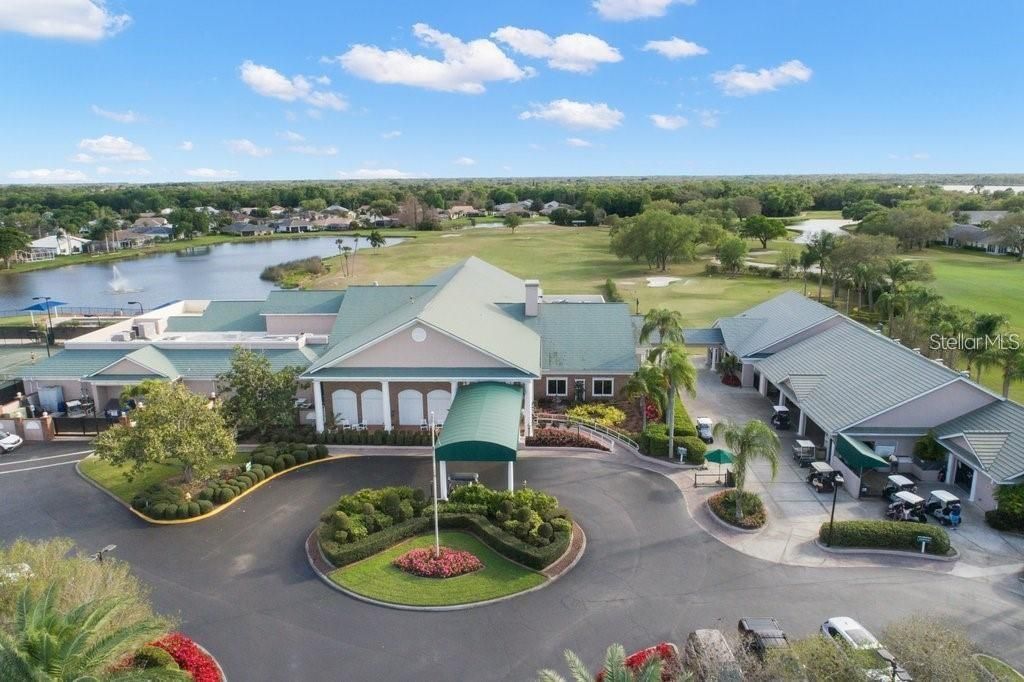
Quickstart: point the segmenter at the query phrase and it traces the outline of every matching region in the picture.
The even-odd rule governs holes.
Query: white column
[[[762,372],[759,377],[759,385],[758,389],[760,394],[763,396],[767,396],[767,391],[768,381],[766,375]]]
[[[313,380],[312,385],[314,399],[315,419],[315,428],[318,433],[322,433],[325,428],[325,422],[322,389],[322,382]]]
[[[451,401],[449,407],[451,406],[451,403],[453,403],[459,386],[459,381],[450,381],[450,395]]]
[[[947,458],[946,472],[945,473],[944,482],[948,485],[952,484],[955,473],[955,466],[956,460],[952,452],[949,452]]]
[[[970,491],[968,500],[972,502],[976,501],[976,493],[977,483],[980,473],[977,469],[972,468],[973,472],[971,483]]]
[[[510,492],[514,491],[514,462],[510,460],[507,464],[507,471],[508,489]]]
[[[806,413],[801,409],[799,414],[797,435],[801,437],[805,435],[807,422]]]
[[[447,474],[446,461],[439,461],[439,500],[448,500],[448,493]]]
[[[786,397],[780,385],[779,389],[779,393],[778,406],[785,407],[786,403]]]
[[[388,431],[392,431],[391,411],[390,390],[388,381],[381,381],[381,385],[383,408],[383,412],[384,430]]]
[[[527,380],[524,384],[524,399],[525,407],[524,416],[525,426],[524,431],[527,437],[533,436],[533,420],[534,384],[533,380]]]
[[[711,369],[716,370],[719,359],[719,349],[717,346],[713,346],[711,350]]]

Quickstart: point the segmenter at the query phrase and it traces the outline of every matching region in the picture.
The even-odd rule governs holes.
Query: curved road
[[[407,613],[364,604],[333,591],[319,581],[305,562],[302,543],[321,511],[341,494],[365,487],[401,483],[429,487],[430,461],[424,458],[377,456],[341,460],[303,469],[275,481],[218,516],[198,524],[161,528],[146,526],[64,465],[4,475],[0,465],[0,540],[70,536],[88,551],[114,542],[117,558],[129,561],[152,589],[157,610],[180,614],[182,629],[213,651],[234,680],[384,680],[415,679],[532,680],[540,667],[562,667],[561,650],[570,647],[595,662],[609,643],[622,642],[629,650],[664,640],[682,642],[695,627],[733,628],[740,615],[774,615],[795,635],[809,634],[829,615],[852,615],[874,630],[909,612],[927,610],[957,618],[988,648],[1019,664],[1024,663],[1024,619],[1020,596],[982,582],[903,569],[817,569],[781,566],[738,554],[700,530],[688,516],[673,483],[656,474],[609,462],[563,457],[524,458],[516,465],[517,482],[550,491],[573,512],[588,534],[588,551],[570,574],[545,589],[502,604],[451,613]],[[504,473],[498,467],[477,467],[486,483],[500,486]]]

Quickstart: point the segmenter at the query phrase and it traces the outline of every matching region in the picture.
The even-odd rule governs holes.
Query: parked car
[[[868,671],[868,679],[879,681],[912,682],[913,678],[905,669],[900,666],[891,653],[884,649],[878,639],[856,620],[851,617],[831,617],[823,623],[821,627],[822,634],[853,649],[874,651],[877,655],[879,668]]]
[[[765,657],[771,650],[789,649],[789,641],[787,636],[776,619],[771,617],[740,618],[738,629],[743,645],[747,650],[761,658]]]
[[[738,662],[723,634],[717,629],[700,629],[690,633],[686,641],[684,652],[684,661],[687,667],[693,674],[693,679],[699,682],[714,680],[721,682],[742,682],[743,674]]]
[[[12,434],[4,431],[0,431],[0,453],[5,454],[12,452],[23,444],[23,439],[15,434]]]
[[[708,444],[713,443],[713,423],[711,419],[706,417],[699,417],[696,421],[695,427],[699,438],[704,442]]]

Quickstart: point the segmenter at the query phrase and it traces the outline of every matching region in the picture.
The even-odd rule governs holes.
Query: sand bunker
[[[659,276],[655,277],[647,277],[648,287],[653,288],[663,288],[668,286],[673,283],[681,280],[681,278],[676,277]]]

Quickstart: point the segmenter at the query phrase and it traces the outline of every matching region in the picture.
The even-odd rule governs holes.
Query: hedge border
[[[950,546],[953,555],[939,555],[933,554],[891,549],[867,548],[839,547],[829,547],[816,537],[813,542],[819,550],[828,553],[843,555],[878,556],[892,556],[943,562],[953,562],[960,559],[960,553],[954,546]]]
[[[154,519],[138,511],[122,499],[83,472],[80,468],[80,462],[89,457],[95,457],[95,453],[75,463],[75,471],[79,476],[123,506],[138,518],[152,525],[182,525],[200,522],[215,516],[233,505],[247,495],[279,477],[296,470],[320,463],[360,456],[352,454],[342,454],[334,455],[329,453],[325,457],[296,465],[267,477],[242,492],[230,501],[219,505],[209,512],[193,518],[168,520]]]
[[[307,537],[304,546],[308,564],[320,580],[332,589],[356,600],[373,605],[403,611],[438,612],[460,611],[494,604],[514,599],[544,589],[565,575],[575,567],[585,552],[587,544],[587,538],[582,528],[574,520],[569,544],[564,553],[550,565],[560,564],[577,545],[574,541],[578,536],[580,540],[575,556],[556,574],[548,575],[542,571],[536,571],[546,577],[545,581],[533,587],[522,591],[488,600],[454,605],[436,606],[416,606],[378,600],[359,594],[341,586],[320,569],[317,559],[334,570],[339,569],[328,562],[322,552],[316,527]],[[480,541],[486,543],[484,539],[477,537]],[[470,531],[462,530],[476,536]],[[509,561],[516,562],[505,557]]]

